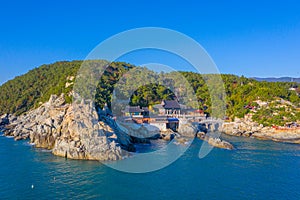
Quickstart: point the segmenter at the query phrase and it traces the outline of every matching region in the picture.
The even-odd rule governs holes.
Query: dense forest
[[[43,65],[30,71],[22,76],[15,77],[14,79],[7,82],[0,87],[0,114],[7,113],[13,113],[18,115],[27,111],[32,108],[36,107],[40,102],[44,102],[49,99],[51,94],[59,94],[63,93],[68,94],[72,89],[72,87],[65,87],[67,82],[72,80],[67,80],[68,77],[72,76],[76,76],[78,70],[82,62],[80,61],[74,61],[72,62],[57,62],[53,64],[47,65]],[[66,99],[69,101],[71,99]],[[68,95],[65,96],[68,98]]]
[[[300,119],[300,110],[299,83],[291,82],[261,82],[248,78],[225,74],[221,75],[222,84],[212,85],[220,75],[212,74],[200,74],[192,72],[180,72],[158,73],[142,67],[137,67],[127,63],[121,62],[115,62],[111,63],[101,60],[84,62],[86,68],[82,67],[82,61],[62,62],[41,66],[32,70],[25,74],[7,82],[0,87],[0,114],[11,113],[18,115],[38,106],[42,103],[48,100],[51,94],[60,94],[64,92],[67,102],[71,102],[73,92],[85,97],[92,94],[94,98],[96,107],[101,108],[106,104],[110,106],[113,99],[128,100],[130,105],[150,106],[159,103],[163,99],[176,99],[181,103],[191,107],[204,110],[207,114],[211,114],[214,107],[225,106],[226,112],[226,116],[230,119],[234,119],[234,117],[242,117],[246,114],[252,112],[254,120],[265,125],[283,125],[284,122],[296,121]],[[268,103],[268,107],[262,107],[253,112],[253,108],[259,107],[257,100]],[[226,101],[222,106],[222,100]],[[87,76],[90,78],[81,78]],[[93,94],[89,91],[95,91]],[[75,83],[76,87],[72,88]]]

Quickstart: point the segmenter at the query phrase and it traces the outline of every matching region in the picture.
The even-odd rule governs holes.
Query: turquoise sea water
[[[202,141],[196,139],[182,157],[169,166],[158,171],[142,174],[133,174],[120,172],[94,161],[84,161],[68,160],[54,156],[49,152],[29,146],[26,141],[15,142],[12,138],[7,138],[0,136],[0,199],[130,199],[296,199],[300,199],[300,145],[277,143],[269,141],[260,141],[249,138],[226,137],[238,148],[233,151],[214,148],[210,154],[201,160],[197,157]]]

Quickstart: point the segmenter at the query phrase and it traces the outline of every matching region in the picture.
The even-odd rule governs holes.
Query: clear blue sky
[[[0,5],[0,84],[37,66],[61,60],[69,60],[84,59],[89,52],[101,41],[119,32],[138,27],[155,26],[173,29],[181,32],[195,39],[205,48],[214,60],[222,73],[229,73],[248,76],[269,77],[291,76],[300,77],[300,3],[296,1],[190,1],[127,1],[50,1],[46,2],[40,1],[2,1]]]

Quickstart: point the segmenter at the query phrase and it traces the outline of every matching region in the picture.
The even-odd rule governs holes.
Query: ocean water
[[[300,145],[277,143],[269,141],[260,141],[249,138],[224,137],[233,143],[237,149],[232,151],[214,148],[204,159],[198,159],[198,153],[202,141],[198,140],[194,141],[184,155],[171,165],[158,171],[141,174],[131,174],[114,170],[96,161],[83,161],[71,160],[54,156],[49,152],[32,147],[25,141],[16,142],[11,138],[0,136],[0,199],[146,199],[237,199],[300,199]],[[140,149],[150,147],[145,146]]]

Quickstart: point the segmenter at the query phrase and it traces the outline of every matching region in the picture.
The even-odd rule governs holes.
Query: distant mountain
[[[265,78],[251,77],[254,79],[258,81],[262,81],[273,82],[295,82],[300,83],[300,78],[286,77],[275,78],[273,77]]]

